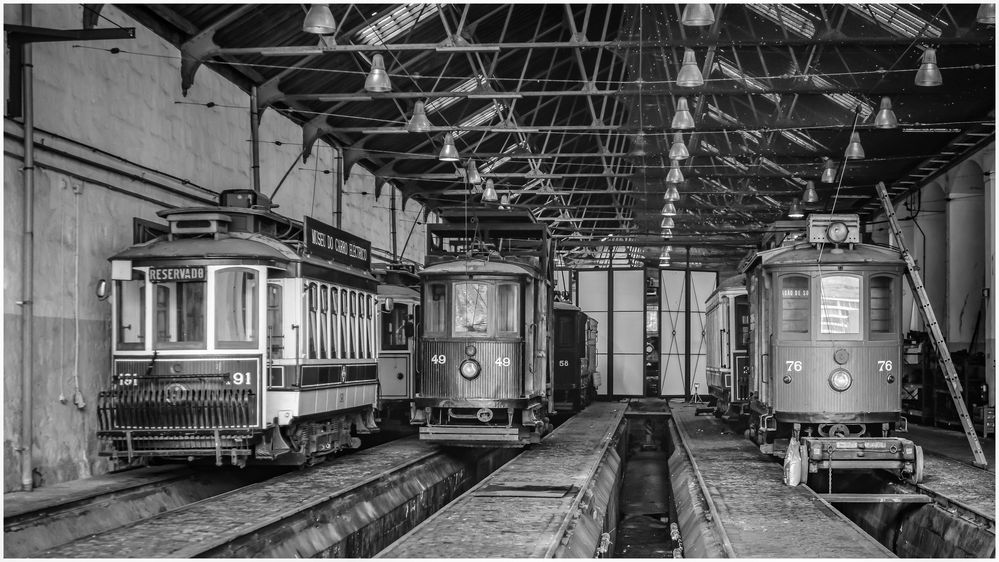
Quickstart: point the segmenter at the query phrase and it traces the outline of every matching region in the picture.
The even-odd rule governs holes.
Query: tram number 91
[[[230,374],[230,379],[226,381],[226,385],[245,386],[252,386],[252,372],[234,372]]]
[[[118,375],[118,384],[122,386],[138,386],[138,375],[133,373],[122,373]]]

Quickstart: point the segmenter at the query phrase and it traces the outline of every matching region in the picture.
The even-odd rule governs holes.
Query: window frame
[[[898,300],[898,293],[901,289],[901,276],[894,272],[882,271],[870,272],[867,278],[867,284],[868,292],[866,301],[867,334],[870,339],[879,341],[894,340],[900,338],[901,310],[896,310],[897,307],[893,306]],[[888,296],[887,310],[889,315],[890,330],[875,332],[872,312],[874,280],[880,278],[888,279],[890,292]]]
[[[214,349],[257,349],[260,345],[260,336],[258,327],[260,322],[259,302],[263,276],[259,270],[244,266],[224,266],[216,269],[211,273],[211,285],[213,306],[210,314],[214,328],[213,335]],[[255,286],[252,297],[249,302],[253,306],[252,317],[247,326],[252,332],[253,336],[250,341],[224,340],[219,339],[219,323],[222,318],[218,286],[221,274],[233,271],[247,273],[254,275]]]
[[[865,327],[868,321],[865,312],[867,307],[863,302],[867,287],[865,274],[860,271],[834,271],[826,275],[814,275],[814,288],[818,289],[813,296],[813,308],[816,312],[812,323],[815,330],[813,338],[817,341],[859,341],[864,340],[868,331]],[[847,333],[827,333],[822,331],[823,310],[821,305],[822,291],[822,279],[829,279],[835,277],[846,277],[858,280],[859,285],[857,293],[858,299],[858,331]]]
[[[815,308],[812,281],[815,277],[807,273],[796,271],[794,272],[782,272],[775,275],[775,287],[773,300],[778,304],[774,307],[775,313],[774,323],[780,338],[784,340],[810,340],[814,331],[812,310]],[[794,331],[786,330],[784,322],[785,302],[783,294],[785,280],[792,278],[803,278],[809,293],[803,300],[807,305],[805,313],[805,331]]]

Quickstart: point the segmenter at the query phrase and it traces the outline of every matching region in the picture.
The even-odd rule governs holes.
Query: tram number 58
[[[802,363],[800,360],[793,361],[789,359],[786,363],[787,368],[787,372],[801,372],[803,368]]]
[[[893,364],[891,360],[886,360],[882,361],[880,360],[876,363],[878,363],[878,372],[889,372],[893,370]]]

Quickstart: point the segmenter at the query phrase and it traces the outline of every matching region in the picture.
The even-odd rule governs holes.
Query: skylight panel
[[[732,116],[723,111],[712,104],[708,104],[708,115],[715,120],[724,125],[734,125],[739,122]]]
[[[474,114],[459,124],[458,127],[475,127],[485,124],[498,115],[500,108],[499,104],[493,103]],[[468,130],[456,130],[453,134],[456,139],[469,132]]]
[[[766,87],[763,82],[746,74],[740,70],[734,65],[727,61],[723,60],[718,60],[718,66],[723,74],[729,78],[754,90],[763,91]],[[763,97],[776,105],[779,101],[779,96],[776,94],[764,94]]]
[[[802,8],[792,4],[746,4],[746,8],[780,25],[795,34],[805,38],[812,38],[815,34],[816,30],[812,14]]]
[[[441,97],[428,101],[425,105],[425,110],[428,115],[440,111],[463,98],[457,97]],[[480,84],[484,83],[485,79],[483,75],[478,75],[463,82],[450,90],[453,92],[469,92],[478,88]]]
[[[794,131],[783,130],[779,132],[784,138],[806,149],[814,152],[827,149],[824,146],[801,134]]]
[[[831,93],[822,95],[840,106],[850,111],[855,111],[859,103],[860,106],[860,113],[861,119],[865,119],[874,111],[873,106],[861,99],[851,94],[843,93]],[[837,86],[833,82],[820,75],[812,75],[812,81],[817,87],[824,88],[831,88]]]
[[[509,156],[495,156],[487,160],[481,168],[480,166],[480,173],[486,174],[493,171],[507,162],[512,158]],[[505,153],[511,153],[521,148],[522,144],[518,143],[509,146],[502,151]]]
[[[421,21],[435,14],[439,7],[435,4],[424,4],[414,3],[400,5],[389,13],[383,16],[370,25],[363,28],[355,35],[360,42],[370,45],[384,44],[389,42],[413,27]]]
[[[898,35],[913,38],[918,36],[927,37],[940,37],[942,33],[942,28],[934,24],[948,25],[937,17],[931,22],[896,4],[847,4],[848,8],[869,21],[876,23]]]

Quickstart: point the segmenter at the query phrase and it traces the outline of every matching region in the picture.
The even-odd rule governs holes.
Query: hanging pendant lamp
[[[979,23],[989,25],[995,25],[995,14],[996,4],[990,2],[981,4],[977,12],[976,21]]]
[[[381,54],[375,54],[372,58],[371,70],[365,81],[364,88],[366,91],[375,93],[391,91],[391,84],[389,76],[386,71],[383,58]]]
[[[665,217],[671,217],[676,216],[677,212],[674,203],[668,202],[662,207],[661,215]]]
[[[660,233],[662,238],[672,238],[673,234],[672,229],[668,228],[663,228]]]
[[[684,180],[682,173],[678,166],[678,162],[674,160],[668,173],[667,172],[666,181],[673,184],[682,183]]]
[[[808,180],[803,194],[802,201],[805,204],[813,204],[818,202],[819,200],[814,181]]]
[[[881,100],[880,108],[876,116],[874,123],[876,128],[887,129],[893,129],[898,127],[898,122],[892,107],[889,97],[885,96]]]
[[[680,195],[678,190],[675,184],[670,184],[667,188],[664,196],[664,200],[668,202],[674,202],[679,201]]]
[[[831,184],[836,182],[836,162],[830,159],[826,159],[820,181],[823,183]]]
[[[692,129],[694,128],[694,123],[692,115],[689,110],[686,97],[679,97],[677,104],[677,109],[672,121],[672,128],[681,130]]]
[[[689,152],[682,139],[682,133],[678,132],[674,133],[673,142],[670,148],[668,156],[672,160],[684,160],[689,157]]]
[[[458,152],[455,146],[452,133],[449,132],[445,135],[443,143],[444,143],[439,155],[438,160],[446,162],[457,162],[459,158]]]
[[[685,6],[681,16],[681,23],[686,26],[705,26],[713,24],[715,20],[714,14],[710,4],[696,3],[698,4],[688,4]]]
[[[645,135],[640,132],[632,138],[632,147],[628,154],[632,157],[642,157],[646,155],[646,142]]]
[[[668,228],[672,229],[674,226],[674,219],[670,217],[664,217],[661,222],[661,228]]]
[[[336,29],[336,23],[328,4],[313,4],[309,9],[303,22],[303,31],[309,33],[325,35],[335,33]]]
[[[466,164],[466,177],[469,183],[474,185],[481,184],[483,180],[476,167],[474,160],[470,158]]]
[[[850,141],[845,151],[844,156],[847,160],[864,159],[865,157],[865,153],[860,141],[859,133],[855,132],[851,134]]]
[[[704,85],[704,80],[701,71],[698,67],[693,49],[689,48],[685,48],[682,64],[677,76],[676,85],[682,87],[699,87]]]
[[[804,214],[802,211],[798,201],[794,200],[791,204],[790,208],[788,212],[788,218],[797,219],[803,218]]]
[[[429,131],[432,126],[426,114],[425,107],[425,102],[421,101],[416,101],[414,105],[413,115],[406,125],[406,130],[409,132],[415,132],[419,133]]]
[[[922,55],[921,64],[915,76],[915,85],[926,87],[942,86],[942,76],[936,60],[936,50],[928,47]]]
[[[492,179],[487,179],[485,183],[485,187],[482,196],[482,200],[485,202],[494,202],[498,200],[498,196],[494,186],[494,183]]]
[[[510,198],[508,194],[504,194],[501,196],[499,208],[502,210],[509,210]]]

